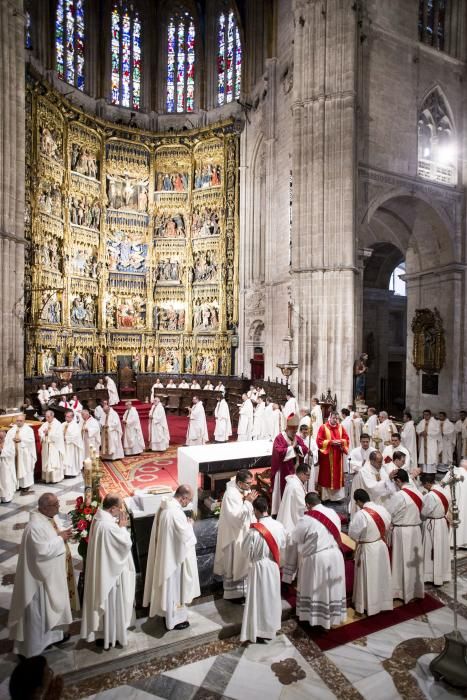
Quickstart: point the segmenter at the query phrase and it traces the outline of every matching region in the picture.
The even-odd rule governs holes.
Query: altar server
[[[436,473],[438,461],[438,445],[440,436],[439,423],[432,415],[430,410],[424,410],[422,420],[416,425],[416,431],[419,437],[419,448],[418,463],[424,473]]]
[[[241,628],[240,641],[261,642],[274,638],[281,627],[282,615],[280,560],[280,551],[284,548],[286,537],[283,525],[269,516],[267,500],[261,496],[252,501],[256,522],[251,524],[242,546],[243,553],[249,562],[246,599]]]
[[[233,602],[243,603],[246,590],[245,580],[248,570],[249,563],[242,549],[242,545],[251,525],[255,520],[252,503],[258,495],[256,491],[251,489],[253,478],[251,472],[241,469],[227,484],[220,511],[214,566],[214,574],[223,577],[224,598]]]
[[[217,442],[227,442],[232,434],[229,406],[222,394],[218,399],[214,413],[216,424],[215,422],[214,440]]]
[[[106,494],[101,507],[95,515],[91,526],[87,556],[81,628],[81,637],[88,642],[96,641],[96,645],[108,649],[118,643],[124,647],[128,644],[127,629],[134,623],[135,570],[131,551],[132,543],[128,528],[128,519],[120,497],[115,494]]]
[[[24,491],[28,490],[34,483],[34,469],[37,458],[35,437],[33,429],[25,423],[25,414],[18,414],[15,418],[15,425],[8,430],[5,442],[6,445],[12,445],[14,449],[16,473],[17,487]]]
[[[296,611],[299,620],[309,622],[310,626],[320,625],[326,629],[344,623],[347,617],[345,571],[343,555],[340,549],[341,539],[341,520],[335,511],[322,505],[319,496],[315,493],[308,493],[305,498],[307,510],[302,518],[298,522],[292,537],[301,552],[301,563],[298,576]]]
[[[15,452],[14,443],[11,441],[6,442],[6,432],[0,429],[0,503],[6,503],[11,502],[15,493],[17,486],[15,458]]]
[[[353,595],[353,601],[355,609],[359,614],[373,615],[385,610],[393,610],[393,595],[389,551],[386,540],[391,523],[391,516],[385,507],[372,502],[367,492],[362,489],[357,489],[352,495],[359,510],[354,516],[350,525],[348,534],[356,543]]]
[[[423,506],[423,499],[419,491],[414,487],[410,486],[408,473],[404,469],[400,469],[392,479],[399,490],[386,502],[386,506],[391,515],[393,528],[392,535],[392,572],[393,594],[394,598],[402,599],[406,604],[415,598],[424,598],[424,590],[423,548],[421,533],[421,513]]]
[[[170,436],[165,409],[158,396],[155,396],[149,415],[150,450],[155,451],[160,451],[162,452],[168,449],[170,440]]]
[[[69,638],[63,631],[72,621],[69,592],[67,584],[66,549],[65,544],[71,535],[71,528],[60,531],[54,519],[59,510],[59,502],[57,496],[51,493],[45,493],[39,498],[37,510],[31,512],[29,521],[25,528],[21,542],[15,576],[15,580],[8,621],[9,637],[14,640],[14,652],[28,657],[40,654],[51,644],[57,644]]]
[[[189,485],[180,485],[172,498],[164,498],[154,521],[149,548],[144,592],[143,605],[149,607],[149,618],[157,615],[164,617],[167,630],[185,630],[189,625],[187,605],[200,595],[199,581],[195,546],[197,541],[194,533],[192,520],[188,519],[183,509],[188,507],[194,495]]]
[[[441,484],[435,484],[435,474],[421,474],[420,481],[427,492],[423,497],[423,507],[421,512],[422,520],[422,537],[424,561],[424,581],[439,585],[451,580],[451,569],[450,538],[448,517],[450,517],[451,496],[449,487],[444,488]]]
[[[249,441],[252,439],[253,425],[253,419],[254,413],[253,404],[250,398],[244,393],[242,396],[242,403],[239,410],[239,418],[237,430],[237,441]]]
[[[415,429],[414,422],[410,413],[406,411],[403,415],[403,424],[400,432],[401,438],[401,445],[407,449],[410,455],[410,464],[412,469],[417,466],[418,462],[417,443],[417,437]]]
[[[112,406],[118,404],[120,400],[116,384],[114,380],[111,377],[107,376],[105,378],[105,383],[108,394],[109,405]]]
[[[295,473],[296,466],[305,459],[308,453],[308,449],[302,439],[296,433],[299,421],[299,415],[295,414],[288,417],[285,431],[281,432],[275,439],[273,443],[271,467],[272,502],[271,511],[273,515],[277,515],[286,483],[286,476]]]
[[[67,410],[65,414],[65,422],[61,424],[63,434],[65,451],[64,456],[64,475],[67,477],[74,477],[80,474],[83,466],[84,456],[84,447],[81,429],[81,425],[77,424],[74,418],[74,414],[72,410]]]
[[[439,464],[446,468],[453,463],[453,456],[456,439],[455,425],[447,417],[445,411],[440,411],[438,414],[438,420],[440,432],[439,443],[438,447],[439,451]]]
[[[123,425],[123,442],[124,452],[125,456],[138,455],[145,451],[145,444],[139,416],[137,409],[132,406],[132,402],[128,400],[124,403],[126,409],[122,419]]]
[[[201,445],[207,443],[209,440],[205,412],[203,404],[196,395],[192,397],[192,407],[188,409],[189,413],[188,418],[188,426],[186,438],[186,445]]]
[[[362,433],[360,437],[360,446],[350,451],[348,456],[349,468],[349,473],[354,474],[360,470],[367,463],[370,453],[374,450],[370,446],[370,436],[366,433]]]
[[[104,416],[100,419],[101,429],[102,458],[109,460],[123,459],[124,453],[122,442],[122,428],[119,417],[115,410],[108,404],[103,404]]]
[[[47,483],[57,483],[64,479],[64,470],[65,448],[63,435],[62,424],[56,419],[52,410],[47,410],[45,416],[45,421],[39,429],[39,435],[42,446],[42,479]]]
[[[295,576],[297,568],[298,556],[297,546],[292,540],[292,535],[299,519],[304,515],[305,509],[305,495],[309,492],[308,487],[310,476],[310,466],[304,463],[297,466],[295,474],[286,476],[286,485],[277,516],[277,521],[283,524],[286,534],[286,542],[282,560],[282,579],[284,583],[291,583]]]
[[[101,444],[101,429],[100,424],[90,413],[88,409],[83,409],[81,416],[81,432],[83,440],[84,455],[84,459],[90,458],[90,451],[92,447],[98,456]]]

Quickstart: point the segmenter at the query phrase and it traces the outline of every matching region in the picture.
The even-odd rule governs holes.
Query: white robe
[[[67,584],[66,555],[65,542],[58,536],[50,519],[37,511],[32,511],[21,541],[8,622],[9,637],[14,640],[14,651],[27,657],[41,654],[47,645],[60,641],[63,637],[62,627],[70,624],[72,620],[69,595]]]
[[[149,618],[158,615],[165,618],[167,629],[172,629],[177,625],[188,620],[187,604],[200,595],[200,590],[195,546],[197,541],[193,529],[193,525],[188,520],[179,502],[173,498],[164,498],[153,524],[149,548],[144,589],[143,606],[149,606]]]
[[[86,572],[80,637],[92,643],[96,638],[104,638],[104,648],[108,649],[110,645],[115,645],[117,641],[123,646],[127,646],[128,642],[127,630],[134,622],[135,571],[131,551],[132,543],[128,528],[120,527],[110,513],[100,509],[94,517],[91,528],[86,563]]]
[[[42,445],[42,479],[47,483],[56,483],[64,479],[64,472],[65,447],[64,443],[62,425],[58,420],[54,418],[51,423],[45,422],[39,429],[39,434]]]
[[[81,403],[78,401],[69,401],[68,404],[68,408],[73,411],[74,417],[76,422],[80,423],[80,418],[83,407]]]
[[[372,502],[386,507],[388,499],[394,495],[395,487],[383,466],[379,472],[368,461],[355,475],[352,481],[350,503],[349,501],[350,512],[352,516],[359,511],[354,499],[354,492],[358,489],[364,489],[368,494]]]
[[[5,442],[0,452],[0,502],[9,502],[13,499],[17,486],[14,442],[10,441],[7,442],[5,438]]]
[[[209,441],[205,411],[204,407],[201,401],[196,402],[198,403],[192,405],[188,420],[188,426],[186,438],[186,445],[203,445]]]
[[[400,432],[401,438],[401,444],[409,451],[410,457],[410,462],[412,467],[416,467],[418,463],[417,450],[417,441],[415,428],[414,424],[415,423],[411,420],[403,424]]]
[[[83,440],[84,454],[84,459],[90,458],[90,451],[93,447],[98,457],[101,444],[101,430],[100,423],[94,417],[90,416],[86,421],[82,421],[81,426],[81,432]]]
[[[245,501],[242,494],[237,486],[234,477],[227,483],[226,491],[222,500],[219,521],[214,566],[214,574],[224,577],[224,598],[230,599],[244,596],[244,580],[248,572],[249,562],[242,549],[242,545],[252,522],[256,522],[252,505],[249,501]]]
[[[341,424],[344,429],[349,437],[349,449],[352,450],[358,447],[360,443],[360,438],[362,427],[362,419],[354,419],[349,416],[344,419]]]
[[[392,534],[392,572],[393,594],[394,598],[401,599],[406,603],[410,602],[413,598],[424,598],[424,592],[423,549],[420,524],[420,512],[411,497],[401,490],[393,495],[387,502],[386,506],[391,515],[393,527]],[[405,484],[404,488],[415,491],[420,499],[421,497],[417,490]]]
[[[422,471],[426,473],[436,473],[436,466],[438,463],[438,443],[440,435],[438,420],[430,416],[428,423],[423,419],[416,425],[416,431],[419,436],[419,447],[418,464],[422,467]],[[422,437],[421,434],[426,429],[427,433],[427,437]]]
[[[187,382],[183,381],[179,383],[178,388],[190,388],[190,384]],[[169,385],[168,386],[168,388],[171,388]],[[175,385],[174,386],[175,388]]]
[[[357,612],[362,614],[366,611],[367,615],[373,615],[385,610],[393,610],[393,603],[391,568],[388,546],[381,536],[378,528],[373,517],[365,508],[369,508],[379,514],[384,523],[387,532],[391,524],[391,517],[386,508],[370,501],[354,515],[348,533],[350,538],[358,543],[355,555],[355,567],[353,593],[353,601]]]
[[[377,414],[372,414],[367,420],[363,428],[363,432],[368,434],[371,439],[370,441],[371,447],[375,448],[376,446],[374,442],[373,437],[376,430],[376,434],[375,436],[379,437],[379,432],[378,434],[377,430],[379,423]]]
[[[150,420],[149,424],[150,436],[150,447],[152,451],[165,451],[169,447],[170,437],[166,414],[164,407],[159,401],[158,405],[154,404],[151,408],[149,415]]]
[[[283,525],[286,533],[286,539],[285,546],[282,557],[282,580],[286,583],[291,583],[295,576],[297,570],[298,560],[298,553],[297,546],[292,540],[292,534],[300,517],[303,517],[306,508],[305,501],[305,496],[308,491],[307,483],[303,483],[296,474],[286,476],[286,483],[283,496],[281,501],[277,515],[277,521]]]
[[[282,614],[281,591],[281,579],[280,570],[264,537],[256,530],[250,529],[245,538],[242,545],[243,553],[250,563],[248,571],[247,592],[240,637],[241,643],[248,640],[255,643],[257,637],[273,639],[281,628]],[[260,523],[271,533],[280,551],[285,545],[285,531],[282,525],[269,516],[261,519]]]
[[[25,424],[20,428],[13,426],[7,433],[5,440],[5,445],[11,444],[14,450],[15,454],[16,475],[18,488],[28,488],[34,484],[34,469],[37,458],[35,437],[34,432],[31,426]],[[17,443],[13,441],[18,434],[21,442]]]
[[[299,415],[299,410],[298,403],[295,397],[290,397],[292,398],[287,399],[282,411],[285,421],[287,421],[288,417],[293,414],[298,417]]]
[[[453,461],[453,456],[456,439],[455,425],[448,419],[443,420],[445,421],[438,421],[440,432],[438,448],[439,454],[439,463],[445,465],[450,465]]]
[[[106,388],[108,392],[108,400],[110,406],[118,404],[120,400],[116,384],[114,380],[110,377],[106,377]]]
[[[392,434],[399,432],[398,431],[394,423],[388,419],[386,419],[379,423],[377,427],[377,431],[380,439],[383,441],[379,443],[379,450],[383,452],[384,446],[391,445],[391,438]]]
[[[108,413],[104,415],[100,422],[101,426],[102,459],[115,460],[124,458],[124,452],[122,444],[122,428],[119,416],[114,409],[110,409]],[[107,433],[107,446],[106,443],[106,431]]]
[[[139,415],[136,408],[132,407],[126,410],[123,416],[123,423],[124,427],[123,436],[124,455],[138,455],[145,451],[145,443],[141,426]]]
[[[239,418],[237,432],[237,441],[249,441],[252,439],[253,423],[253,418],[254,414],[253,409],[253,405],[250,399],[246,399],[239,408]]]
[[[268,404],[265,408],[263,416],[263,431],[261,439],[264,439],[274,441],[275,437],[284,430],[285,421],[282,412],[278,409],[273,409],[272,404]]]
[[[42,406],[47,405],[49,400],[50,395],[48,389],[39,389],[37,393],[38,395],[38,399]]]
[[[253,417],[252,440],[260,440],[263,432],[263,426],[265,407],[266,409],[264,402],[260,402],[254,409]]]
[[[467,457],[467,417],[464,421],[458,420],[455,425],[457,440],[456,438],[456,443],[457,457],[459,463],[461,458]]]
[[[158,395],[159,391],[164,388],[163,384],[159,383],[156,383],[152,386],[151,391],[150,399],[152,403],[153,402],[156,395]]]
[[[215,391],[225,392],[225,387],[222,383],[220,384],[219,384],[215,387],[214,388]]]
[[[318,462],[319,458],[319,452],[317,444],[310,432],[305,439],[298,431],[297,436],[302,439],[308,449],[308,453],[303,461],[310,467],[310,476],[308,482],[308,491],[315,491],[315,485],[317,481],[319,472],[319,466]]]
[[[334,625],[339,625],[345,622],[347,616],[346,607],[346,591],[344,559],[334,537],[324,525],[308,515],[304,515],[298,522],[293,535],[293,541],[297,543],[301,557],[301,563],[298,576],[297,591],[296,613],[300,621],[308,621],[311,626],[320,625],[327,629]],[[341,521],[335,511],[319,504],[313,510],[321,511],[326,517],[332,521],[339,532],[341,531]]]
[[[232,434],[232,431],[230,415],[228,404],[226,400],[223,397],[216,405],[214,414],[215,416],[215,423],[214,438],[216,442],[227,442]]]
[[[351,451],[348,455],[349,473],[354,474],[359,471],[367,463],[369,456],[373,450],[372,446],[365,450],[360,446]]]
[[[319,427],[324,423],[323,419],[322,410],[320,405],[317,405],[312,408],[311,413],[311,429],[310,431],[315,438],[317,434],[319,429]]]
[[[101,420],[105,415],[102,405],[98,404],[97,404],[95,408],[93,413],[93,417],[100,423]]]
[[[99,382],[94,386],[95,390],[104,390],[106,387],[104,383]]]
[[[68,423],[66,422],[61,425],[63,431],[65,452],[64,457],[64,472],[65,476],[78,476],[83,468],[84,454],[84,448],[81,430],[81,426],[74,421]]]
[[[456,532],[456,542],[458,547],[467,548],[467,470],[462,467],[455,467],[454,472],[455,476],[463,476],[465,480],[456,482],[455,487],[456,500],[457,502],[459,513],[459,525]],[[446,483],[450,478],[450,471],[443,478],[441,483]],[[453,547],[453,534],[454,530],[451,526],[450,533],[450,543]],[[446,487],[445,492],[449,489],[449,495],[451,491],[450,487]]]
[[[451,501],[450,488],[435,485],[423,498],[422,521],[422,537],[424,557],[424,581],[440,585],[451,580],[450,534],[444,506],[440,498],[436,495],[439,491],[447,500],[450,507]]]
[[[411,462],[409,450],[401,444],[397,447],[394,448],[392,444],[385,447],[382,453],[383,457],[383,465],[388,474],[394,469],[393,462],[393,455],[395,451],[399,451],[403,453],[406,457],[404,469],[409,472],[411,466]]]

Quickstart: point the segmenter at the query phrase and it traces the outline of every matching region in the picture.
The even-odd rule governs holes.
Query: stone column
[[[356,171],[355,141],[356,129],[356,51],[357,23],[352,4],[343,0],[295,0],[293,139],[293,194],[292,269],[294,284],[293,293],[296,311],[294,340],[298,354],[298,393],[300,403],[308,403],[311,397],[330,388],[338,397],[339,405],[345,405],[352,400],[352,371],[355,348],[355,286],[358,273],[355,257],[355,193]]]
[[[24,349],[23,323],[24,263],[24,190],[25,172],[24,167],[25,145],[25,90],[24,23],[23,0],[0,0],[1,61],[0,66],[0,132],[2,136],[0,143],[0,262],[1,276],[0,315],[2,331],[0,364],[1,370],[0,393],[0,407],[9,408],[19,405],[23,398],[23,371]]]

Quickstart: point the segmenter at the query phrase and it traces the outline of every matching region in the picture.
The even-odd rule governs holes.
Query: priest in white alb
[[[308,487],[310,475],[310,466],[304,463],[297,466],[295,474],[286,476],[286,484],[277,515],[277,521],[281,523],[284,527],[286,535],[286,541],[282,559],[282,579],[284,583],[291,583],[295,576],[297,570],[298,556],[297,546],[292,540],[292,535],[299,519],[304,515],[305,509],[305,496],[309,491]]]
[[[132,542],[128,528],[128,519],[119,495],[109,493],[104,498],[101,509],[97,511],[92,522],[86,559],[86,569],[80,637],[106,649],[119,643],[124,648],[128,643],[128,628],[135,622],[134,605],[136,574],[132,556]]]
[[[34,483],[34,470],[37,458],[35,437],[34,432],[31,426],[25,423],[26,419],[24,414],[18,414],[15,418],[15,425],[8,430],[5,442],[5,444],[14,448],[17,486],[21,491],[27,491]]]
[[[6,432],[0,429],[0,503],[11,503],[17,487],[15,459],[15,447],[12,441],[6,441]]]
[[[376,450],[372,450],[366,463],[355,475],[352,482],[351,491],[351,500],[349,504],[350,512],[352,516],[358,511],[357,506],[354,498],[354,494],[357,489],[363,489],[369,494],[371,501],[377,504],[386,506],[387,500],[392,497],[395,490],[389,475],[384,467],[383,458],[381,452]]]
[[[70,409],[65,412],[65,422],[61,424],[63,432],[64,444],[65,451],[64,456],[64,473],[65,477],[74,477],[80,475],[83,466],[84,456],[84,448],[81,429],[81,425],[76,422],[73,411]]]
[[[264,413],[265,409],[265,404],[264,400],[262,396],[258,396],[257,399],[256,405],[254,408],[253,418],[252,439],[257,440],[261,439],[263,432]]]
[[[414,422],[411,413],[406,410],[403,415],[403,424],[400,430],[401,440],[401,445],[407,449],[410,455],[410,467],[412,469],[418,465],[417,438]]]
[[[235,476],[227,484],[226,490],[221,504],[214,564],[214,574],[223,578],[224,598],[236,603],[243,603],[246,592],[246,579],[249,563],[242,549],[243,542],[249,531],[250,526],[255,520],[252,503],[258,495],[256,491],[251,489],[253,481],[253,475],[248,470],[240,469]]]
[[[285,426],[285,420],[278,404],[273,402],[266,405],[263,417],[263,432],[261,438],[262,439],[274,441],[277,435],[281,433]]]
[[[84,451],[84,459],[90,458],[91,452],[91,447],[95,452],[98,457],[101,444],[101,427],[99,422],[90,414],[89,410],[85,408],[82,412],[80,425]]]
[[[169,448],[170,436],[165,409],[161,402],[159,397],[155,395],[149,415],[149,441],[151,450],[163,452]]]
[[[363,427],[363,431],[370,435],[371,442],[371,446],[375,449],[376,445],[374,440],[375,436],[379,440],[378,427],[379,423],[377,411],[374,407],[369,407],[367,411],[368,418],[366,422]]]
[[[356,542],[353,594],[353,601],[356,612],[362,614],[373,615],[385,610],[393,610],[393,598],[390,557],[387,542],[387,537],[391,522],[391,516],[385,507],[372,502],[367,492],[363,489],[357,489],[353,495],[358,510],[353,517],[348,531],[349,537]]]
[[[192,520],[188,519],[183,509],[187,508],[192,500],[193,494],[191,487],[187,485],[179,485],[173,497],[163,499],[159,510],[154,520],[149,548],[143,599],[143,606],[149,606],[149,617],[160,616],[164,618],[167,630],[185,630],[189,625],[188,605],[200,594],[200,590],[195,545],[197,541],[194,533]]]
[[[110,406],[118,404],[120,400],[117,387],[115,381],[111,377],[107,376],[105,378],[105,387],[108,392],[108,400]]]
[[[188,426],[186,438],[186,445],[203,445],[209,441],[205,411],[202,401],[200,401],[198,396],[192,396],[192,406],[188,410]]]
[[[378,449],[383,450],[385,446],[391,445],[391,436],[398,432],[394,423],[389,417],[387,411],[380,411],[378,418],[378,424],[377,428],[380,441],[379,444]]]
[[[430,410],[423,410],[423,417],[416,426],[416,431],[419,437],[419,445],[418,464],[424,473],[436,473],[439,455],[438,450],[438,445],[440,436],[439,423],[432,415]]]
[[[456,440],[456,448],[457,460],[459,464],[462,458],[467,458],[467,411],[459,411],[459,419],[455,422]]]
[[[294,395],[290,390],[287,390],[286,395],[286,400],[282,410],[283,415],[285,420],[291,415],[295,415],[299,418],[299,406],[297,400]]]
[[[449,523],[451,500],[450,488],[435,483],[435,474],[421,474],[420,481],[427,492],[423,497],[423,507],[421,512],[422,522],[422,537],[424,561],[424,581],[439,586],[451,580],[451,561]]]
[[[39,498],[37,510],[31,512],[29,521],[23,532],[15,574],[15,580],[8,621],[9,636],[14,642],[14,652],[27,657],[39,655],[51,644],[58,644],[69,639],[69,634],[64,635],[64,631],[72,621],[69,592],[67,584],[66,543],[71,536],[71,528],[60,531],[54,519],[59,510],[59,502],[57,496],[51,493],[45,493]]]
[[[133,407],[131,401],[127,400],[125,403],[125,411],[122,418],[123,428],[123,442],[124,454],[127,456],[138,455],[145,451],[145,444],[139,416],[137,409]]]
[[[312,406],[311,411],[311,428],[310,432],[315,439],[320,426],[323,424],[323,416],[321,407],[319,403],[319,399],[315,397],[311,402]]]
[[[164,389],[164,385],[163,384],[160,380],[161,379],[157,377],[154,384],[152,385],[151,390],[151,402],[153,402],[159,390]]]
[[[232,429],[231,424],[230,413],[228,404],[222,394],[218,398],[214,413],[215,419],[215,423],[214,438],[215,442],[227,442],[232,434]]]
[[[409,471],[411,464],[411,459],[409,450],[401,444],[401,435],[398,433],[393,433],[391,436],[390,444],[385,446],[382,452],[383,457],[383,461],[385,465],[389,465],[392,461],[394,452],[397,451],[404,453],[406,457],[405,462],[404,468]]]
[[[282,621],[282,608],[281,595],[280,552],[284,548],[286,539],[284,527],[281,523],[271,518],[268,513],[268,504],[266,498],[259,496],[252,503],[256,522],[251,524],[242,546],[244,556],[248,559],[249,563],[247,582],[247,592],[240,636],[240,642],[248,641],[255,643],[263,643],[274,638],[281,627]]]
[[[64,470],[65,448],[63,435],[62,424],[56,419],[52,410],[47,410],[45,414],[45,421],[38,430],[42,446],[42,479],[47,483],[57,483],[64,479]]]
[[[362,433],[360,436],[360,446],[350,451],[348,455],[349,473],[352,475],[359,471],[368,461],[370,453],[375,450],[370,445],[370,436],[366,433]]]
[[[253,404],[250,398],[244,393],[242,396],[242,403],[239,409],[239,417],[237,431],[237,441],[248,441],[252,440],[254,411]]]
[[[103,408],[104,414],[100,421],[101,425],[101,431],[102,459],[113,460],[124,459],[124,452],[122,442],[122,436],[123,432],[119,416],[113,408],[108,404],[104,404]]]
[[[439,464],[446,468],[452,464],[454,451],[456,440],[456,436],[455,425],[448,419],[446,414],[443,410],[438,413],[438,420],[440,433],[439,442],[439,459],[438,457]]]

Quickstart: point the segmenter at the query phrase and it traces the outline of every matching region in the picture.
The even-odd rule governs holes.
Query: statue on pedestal
[[[368,368],[367,364],[368,360],[368,356],[366,353],[362,353],[354,364],[354,401],[364,401],[365,397],[366,383],[366,376]]]

